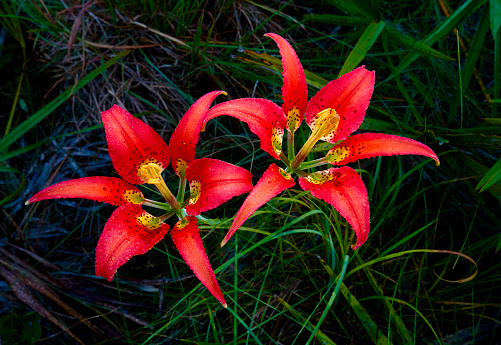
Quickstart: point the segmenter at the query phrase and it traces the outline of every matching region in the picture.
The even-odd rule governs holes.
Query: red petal
[[[268,33],[264,35],[271,38],[275,41],[279,48],[282,60],[283,70],[283,75],[284,83],[282,88],[283,102],[282,109],[287,118],[287,126],[288,130],[295,131],[302,122],[308,101],[306,78],[300,61],[291,45],[283,38],[276,34]]]
[[[148,125],[117,105],[113,107],[102,113],[102,117],[105,129],[107,142],[109,146],[108,150],[114,167],[117,171],[124,179],[133,184],[143,184],[145,181],[138,176],[138,171],[141,165],[148,163],[156,163],[163,171],[169,164],[168,146],[160,136]]]
[[[336,130],[331,131],[329,135],[324,136],[322,139],[332,143],[345,139],[353,132],[358,129],[363,121],[367,109],[374,89],[375,77],[374,71],[368,71],[362,66],[330,82],[317,93],[309,102],[305,115],[308,125],[313,129],[315,120],[319,112],[328,108],[334,109],[340,118],[338,125]]]
[[[154,217],[142,209],[140,205],[126,204],[115,210],[106,224],[102,233],[99,239],[96,251],[96,263],[95,270],[97,276],[104,277],[111,281],[118,267],[126,263],[132,256],[144,254],[148,251],[165,236],[169,229],[168,225],[160,222]]]
[[[197,277],[206,287],[217,300],[226,308],[227,306],[224,298],[215,276],[204,248],[197,224],[196,217],[188,216],[178,222],[172,230],[171,235],[175,245],[182,257]]]
[[[27,204],[48,199],[71,198],[81,198],[104,202],[117,206],[129,203],[142,204],[144,200],[143,194],[136,187],[121,179],[110,177],[87,177],[61,182],[48,187],[36,194],[25,203]]]
[[[199,98],[189,109],[182,118],[171,137],[169,145],[169,151],[172,161],[172,165],[177,175],[184,178],[186,168],[195,158],[195,150],[199,137],[205,115],[211,104],[216,97],[221,94],[227,94],[223,91],[213,91]]]
[[[208,112],[204,121],[204,125],[211,119],[223,115],[231,116],[247,123],[251,131],[259,137],[261,142],[261,149],[267,152],[275,158],[279,160],[279,155],[282,149],[282,139],[286,123],[286,119],[280,107],[268,100],[256,98],[242,98],[221,103],[211,108]]]
[[[351,168],[346,166],[339,168],[333,168],[315,173],[305,178],[301,177],[299,180],[300,186],[305,190],[309,191],[315,197],[325,201],[334,207],[348,222],[356,233],[357,243],[352,248],[356,249],[366,242],[370,229],[370,215],[367,191],[363,182],[359,175]]]
[[[277,195],[287,189],[293,187],[295,183],[292,177],[274,164],[271,164],[260,179],[242,205],[235,217],[230,229],[220,245],[224,246],[241,225],[251,216],[253,212]]]
[[[402,155],[407,154],[422,155],[434,159],[439,166],[440,161],[434,152],[427,146],[421,143],[411,139],[399,136],[374,133],[364,133],[351,136],[339,144],[335,146],[327,153],[326,158],[332,165],[343,165],[360,159],[378,156]]]
[[[189,166],[186,172],[186,177],[190,183],[191,196],[190,203],[186,208],[187,215],[197,215],[203,212],[217,207],[235,196],[252,191],[252,174],[243,168],[215,159],[204,158],[193,161]]]

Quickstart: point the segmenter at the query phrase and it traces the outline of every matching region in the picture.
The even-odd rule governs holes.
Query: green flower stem
[[[323,158],[318,159],[303,163],[299,166],[299,169],[303,170],[315,167],[325,165],[330,163],[323,157]]]
[[[159,209],[162,209],[167,211],[171,211],[172,209],[170,205],[166,203],[162,202],[160,202],[148,199],[144,199],[146,200],[143,203],[143,205]]]
[[[283,163],[288,167],[290,167],[290,163],[291,164],[289,160],[286,155],[285,155],[283,151],[281,151],[279,156]]]
[[[294,133],[295,132],[291,131],[289,132],[288,133],[287,139],[288,141],[288,159],[291,160],[293,159],[295,155],[294,142]]]
[[[177,199],[179,203],[179,204],[183,204],[184,200],[185,191],[186,189],[186,185],[187,179],[185,178],[180,178],[178,192]]]
[[[317,127],[313,133],[310,136],[299,152],[295,157],[291,163],[291,169],[295,170],[301,165],[306,158],[309,153],[314,146],[323,135],[328,123],[327,121],[324,121],[321,126]]]

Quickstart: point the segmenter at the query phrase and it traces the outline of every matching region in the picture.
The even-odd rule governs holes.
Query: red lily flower
[[[173,134],[169,146],[163,140],[152,128],[123,109],[116,105],[102,114],[111,159],[114,167],[123,179],[108,177],[88,177],[66,181],[51,186],[41,191],[28,200],[26,204],[48,199],[67,198],[82,198],[105,202],[119,207],[115,210],[106,224],[98,242],[96,253],[96,275],[104,277],[111,281],[117,269],[133,256],[146,253],[165,236],[170,227],[163,222],[174,214],[181,219],[175,226],[171,233],[174,242],[181,255],[198,278],[224,307],[227,306],[210,264],[201,240],[195,217],[203,211],[213,209],[233,197],[252,190],[252,175],[245,169],[214,159],[195,159],[195,148],[203,118],[213,100],[223,92],[215,91],[205,95],[192,105]],[[180,192],[176,198],[164,182],[161,173],[170,163],[169,151],[176,152],[172,155],[176,160],[175,170],[181,177]],[[166,203],[146,199],[140,190],[132,184],[154,184],[165,199]],[[142,205],[159,208],[168,211],[163,216],[155,217],[143,210]],[[190,185],[190,199],[184,202],[184,191],[186,180]],[[189,217],[183,215],[185,205]],[[191,140],[188,145],[184,141]]]
[[[405,154],[422,155],[434,159],[438,165],[439,161],[434,152],[426,145],[410,139],[391,135],[367,133],[350,136],[362,123],[374,89],[375,73],[367,70],[362,66],[328,83],[308,102],[306,78],[301,64],[293,48],[284,38],[272,33],[264,35],[273,39],[279,47],[283,68],[283,104],[281,108],[269,100],[251,98],[234,100],[222,103],[211,108],[206,115],[204,123],[217,116],[228,115],[248,123],[251,131],[259,136],[261,143],[261,148],[277,159],[281,159],[287,166],[286,171],[273,164],[269,167],[242,205],[222,243],[224,245],[249,216],[261,206],[278,194],[294,185],[294,181],[290,173],[294,172],[300,176],[299,183],[302,188],[333,206],[347,221],[356,233],[357,241],[353,248],[357,249],[367,240],[370,228],[370,215],[367,191],[361,178],[352,168],[346,166],[309,173],[304,170],[325,164],[342,165],[364,158]],[[310,151],[319,140],[327,141],[336,144],[323,159],[303,163]],[[294,134],[304,118],[313,132],[298,154],[294,153]],[[282,137],[284,129],[288,129],[288,155],[282,151]]]

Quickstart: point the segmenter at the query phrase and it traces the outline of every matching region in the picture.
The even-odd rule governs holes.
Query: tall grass
[[[2,217],[0,247],[0,338],[3,344],[40,343],[221,344],[421,344],[500,343],[500,254],[501,244],[499,164],[501,123],[499,119],[499,8],[484,0],[421,2],[338,1],[312,2],[226,1],[220,2],[104,1],[98,2],[30,1],[1,1],[0,19],[7,33],[1,45],[2,136],[0,143]],[[276,46],[262,34],[276,32],[291,41],[305,68],[311,96],[328,81],[361,64],[376,72],[376,89],[361,130],[396,134],[423,141],[439,154],[439,167],[417,156],[371,158],[351,165],[360,173],[370,194],[371,232],[368,242],[356,252],[350,248],[354,235],[348,224],[334,209],[297,188],[285,192],[255,213],[224,248],[219,246],[244,196],[206,215],[213,220],[200,225],[205,247],[229,306],[224,310],[194,277],[173,246],[169,235],[148,254],[136,257],[120,269],[111,284],[94,276],[94,256],[96,241],[112,208],[80,200],[49,201],[25,207],[24,202],[34,193],[53,183],[71,178],[98,175],[115,176],[108,155],[99,113],[116,103],[141,116],[167,139],[192,101],[207,92],[223,88],[230,98],[263,97],[281,103],[281,64]],[[225,117],[209,122],[197,151],[200,156],[220,158],[251,170],[257,181],[271,161],[246,126]],[[330,147],[319,145],[312,158],[320,158]],[[307,138],[310,130],[302,126],[296,136]]]

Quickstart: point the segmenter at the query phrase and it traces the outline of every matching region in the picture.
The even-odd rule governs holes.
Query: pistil
[[[159,191],[165,199],[173,209],[178,210],[179,208],[179,204],[176,198],[169,189],[165,183],[161,175],[162,168],[158,164],[154,163],[148,163],[141,166],[138,171],[138,176],[142,178],[145,183],[152,184],[156,186]]]
[[[335,110],[331,108],[327,108],[317,114],[317,118],[314,122],[314,125],[312,133],[308,139],[294,159],[291,163],[291,169],[297,169],[306,158],[309,153],[317,142],[323,137],[327,135],[333,131],[337,129],[339,122],[340,117]]]

